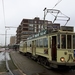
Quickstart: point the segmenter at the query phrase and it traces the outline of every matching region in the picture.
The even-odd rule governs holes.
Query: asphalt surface
[[[14,75],[23,75],[19,70],[15,70],[13,71],[12,71]],[[0,75],[12,75],[8,72],[1,72]]]
[[[15,65],[20,69],[18,69],[22,74],[23,75],[75,75],[75,71],[71,71],[65,72],[65,69],[64,71],[54,70],[49,70],[44,67],[41,65],[30,59],[23,55],[18,52],[14,51],[11,51],[10,54],[12,58],[12,60],[13,60]],[[17,75],[19,75],[18,73]]]

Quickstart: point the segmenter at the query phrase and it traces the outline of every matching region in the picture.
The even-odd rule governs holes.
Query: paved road
[[[40,65],[34,61],[30,59],[29,59],[18,52],[12,51],[10,53],[14,62],[17,66],[24,74],[29,75],[38,75],[36,74],[43,75],[75,75],[75,71],[71,71],[67,72],[61,71],[62,72],[57,71],[49,70]]]

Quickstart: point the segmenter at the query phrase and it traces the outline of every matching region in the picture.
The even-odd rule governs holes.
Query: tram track
[[[8,60],[6,54],[6,50],[5,53],[5,60],[7,72],[9,72],[9,75],[15,75],[11,70],[9,67]]]

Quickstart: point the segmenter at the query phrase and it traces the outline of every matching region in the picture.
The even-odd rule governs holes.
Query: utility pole
[[[12,28],[16,28],[18,27],[10,26],[5,26],[5,41],[5,45],[6,47],[7,41],[7,31],[8,29],[6,29],[7,28],[9,28],[9,29]],[[10,35],[9,33],[8,35]],[[5,48],[5,49],[6,49],[7,48]]]
[[[44,10],[44,24],[43,27],[45,31],[45,22],[46,12],[46,8],[44,8],[43,12]]]

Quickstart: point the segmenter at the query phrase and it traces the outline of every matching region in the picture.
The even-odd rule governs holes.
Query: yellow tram
[[[63,26],[66,27],[66,31],[65,29],[63,30],[61,29],[56,31],[52,31],[44,30],[40,32],[39,33],[34,35],[27,38],[27,41],[21,42],[20,45],[20,49],[19,51],[29,56],[30,57],[31,57],[41,63],[49,67],[57,68],[60,67],[67,67],[73,69],[75,68],[75,33],[73,27],[69,27]]]

